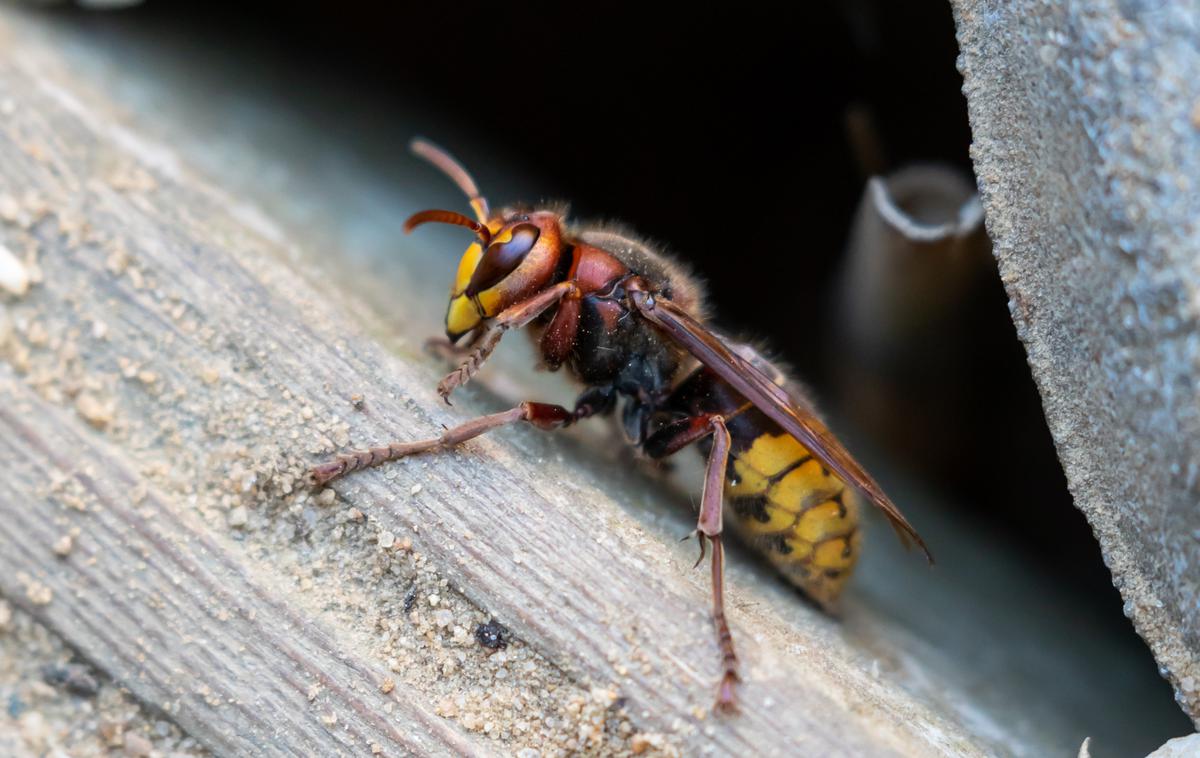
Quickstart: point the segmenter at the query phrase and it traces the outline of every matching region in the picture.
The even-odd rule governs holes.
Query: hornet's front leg
[[[486,333],[486,328],[477,328],[469,334],[466,340],[459,345],[443,336],[430,337],[424,342],[423,347],[426,353],[431,356],[442,360],[451,365],[456,365],[472,353]]]
[[[446,376],[439,382],[437,392],[449,405],[449,397],[456,388],[466,384],[478,371],[499,343],[505,331],[525,326],[566,297],[579,292],[574,281],[565,281],[555,285],[523,301],[513,305],[498,314],[493,323],[477,338],[475,347],[457,369]]]

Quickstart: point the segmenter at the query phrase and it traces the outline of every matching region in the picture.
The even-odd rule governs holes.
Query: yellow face
[[[461,258],[451,292],[450,301],[446,317],[446,332],[453,339],[472,330],[479,324],[483,317],[481,310],[474,300],[465,294],[469,282],[483,255],[481,243],[475,242],[470,245]]]
[[[483,319],[492,317],[498,313],[496,306],[499,300],[497,286],[478,293],[468,294],[471,282],[484,256],[484,247],[478,242],[474,242],[467,249],[460,260],[451,291],[451,297],[446,319],[447,334],[453,339],[474,329]],[[494,235],[491,244],[509,242],[512,238],[512,228],[505,229],[502,219],[494,219],[487,224],[490,233]]]
[[[487,223],[490,239],[486,248],[478,241],[471,244],[461,258],[451,291],[446,320],[447,335],[452,341],[475,329],[484,321],[497,315],[507,307],[536,292],[550,275],[557,255],[557,226],[551,227],[535,213],[533,219],[523,214],[507,219],[496,218]]]

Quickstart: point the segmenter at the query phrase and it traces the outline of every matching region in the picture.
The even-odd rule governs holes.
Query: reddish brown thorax
[[[609,290],[631,273],[623,263],[609,253],[593,246],[580,243],[572,247],[573,260],[566,276],[577,284],[576,292],[562,301],[540,341],[540,349],[547,366],[556,367],[566,361],[576,343],[581,321],[582,301],[584,297]],[[602,320],[605,329],[612,331],[624,310],[621,304],[615,300],[594,299],[593,307]]]

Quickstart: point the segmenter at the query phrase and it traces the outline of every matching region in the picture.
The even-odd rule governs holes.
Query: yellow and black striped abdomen
[[[856,562],[860,543],[858,494],[833,475],[797,441],[759,413],[750,410],[731,426],[733,444],[727,473],[726,510],[731,526],[756,547],[791,581],[827,608],[836,601]]]

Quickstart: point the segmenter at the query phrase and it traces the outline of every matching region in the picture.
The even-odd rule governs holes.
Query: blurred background
[[[1091,634],[1113,640],[1141,689],[1155,663],[1121,612],[1121,602],[1083,516],[1073,507],[985,238],[925,264],[924,275],[895,281],[910,290],[896,304],[882,282],[846,258],[868,177],[930,163],[971,188],[970,136],[950,9],[946,0],[873,0],[675,10],[648,3],[624,7],[581,4],[262,2],[235,7],[198,0],[150,1],[108,13],[84,12],[66,3],[47,9],[60,23],[109,45],[119,66],[161,65],[165,57],[142,53],[172,47],[175,62],[201,58],[213,64],[172,73],[173,86],[209,93],[211,107],[195,109],[192,120],[218,142],[246,124],[245,150],[264,149],[272,133],[252,128],[265,108],[323,134],[329,144],[350,145],[349,158],[324,156],[321,141],[296,151],[274,185],[281,194],[307,164],[347,160],[368,167],[381,184],[429,189],[430,207],[455,202],[451,187],[432,171],[414,171],[402,152],[412,133],[422,133],[449,148],[472,170],[494,207],[513,200],[568,199],[575,218],[620,220],[686,260],[707,280],[718,322],[731,331],[764,338],[812,387],[856,449],[896,470],[896,478],[932,496],[921,519],[954,521],[1013,556],[1043,582],[1075,600],[1072,611]],[[1140,749],[1191,729],[1164,682],[1153,682]],[[340,210],[309,206],[298,211],[313,226],[353,225]],[[936,204],[931,222],[954,222],[966,200]],[[913,327],[898,328],[915,301],[939,304]],[[447,282],[461,238],[448,233],[451,246],[434,280]],[[395,216],[390,235],[413,207],[375,207],[372,212]],[[270,102],[220,92],[256,89],[276,93]],[[166,102],[170,96],[129,89],[130,101]],[[386,246],[387,239],[359,236],[363,249]],[[921,198],[903,209],[921,218]],[[381,280],[400,274],[378,262]],[[347,184],[346,198],[365,191]]]

